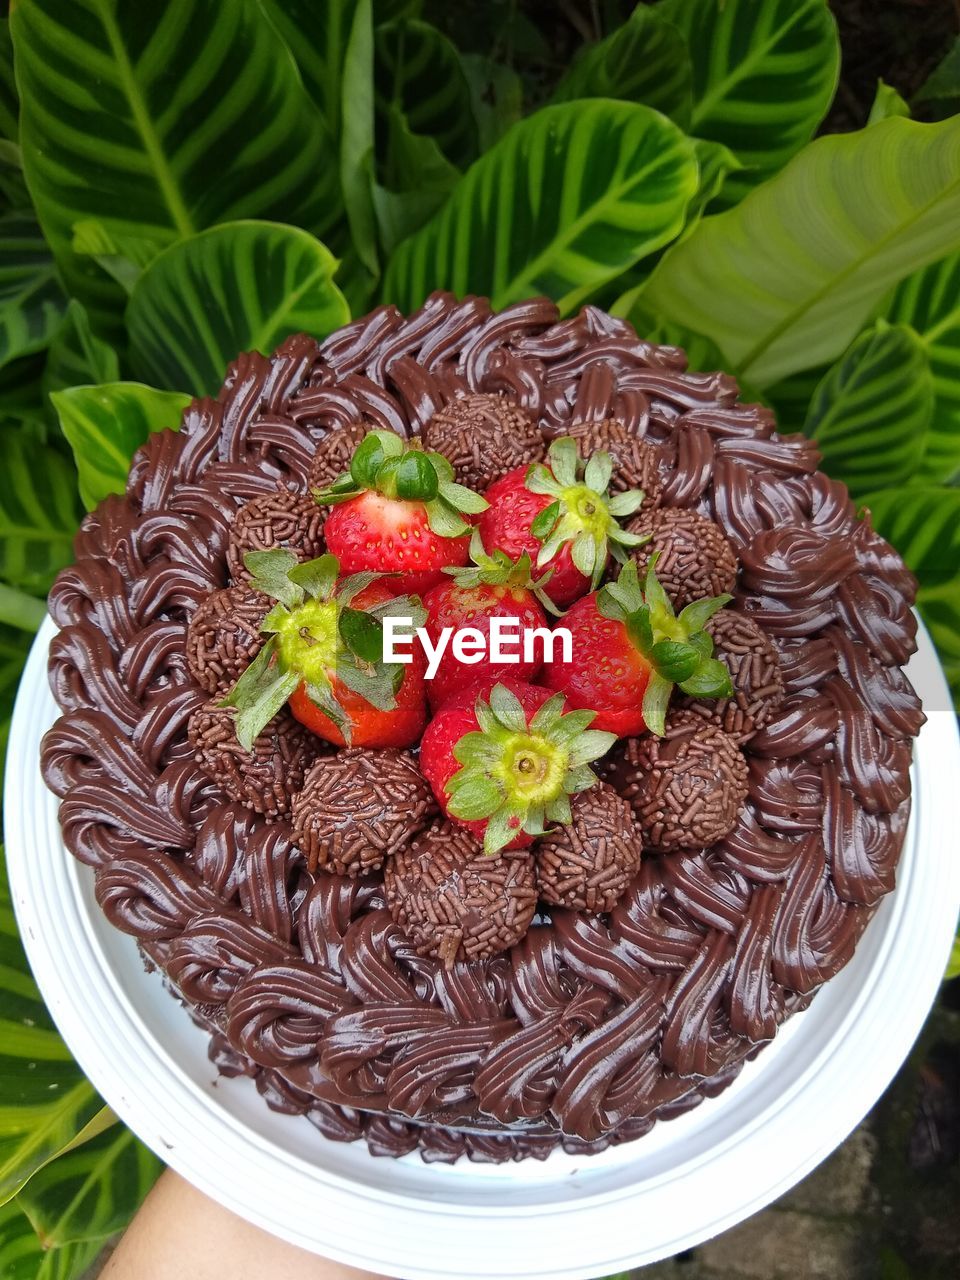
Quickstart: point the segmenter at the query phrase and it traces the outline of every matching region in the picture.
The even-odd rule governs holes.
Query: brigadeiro
[[[730,590],[736,582],[738,562],[733,549],[718,525],[696,512],[682,508],[662,508],[650,513],[642,512],[627,525],[630,532],[650,535],[650,541],[638,548],[634,555],[642,576],[654,551],[659,553],[656,565],[656,576],[678,610],[694,600],[719,595]]]
[[[639,868],[641,856],[641,836],[629,804],[608,785],[601,784],[575,796],[571,802],[572,822],[559,828],[536,845],[537,879],[541,898],[550,903],[571,909],[593,912],[609,911],[620,898]]]
[[[586,461],[593,453],[604,451],[610,454],[615,464],[609,487],[613,493],[634,489],[643,490],[645,503],[638,509],[640,513],[650,512],[658,507],[662,489],[658,463],[658,451],[651,443],[640,438],[618,419],[609,418],[594,422],[583,422],[570,425],[569,434],[576,442],[581,455]]]
[[[226,694],[258,654],[265,638],[259,628],[273,604],[269,597],[247,586],[242,585],[213,592],[197,609],[190,620],[187,633],[186,650],[190,672],[199,685],[208,692]]]
[[[343,474],[348,471],[353,454],[366,435],[368,428],[359,422],[351,422],[338,427],[329,432],[319,443],[309,471],[308,483],[311,489],[325,489],[331,485]]]
[[[319,760],[305,779],[302,790],[293,800],[293,826],[295,837],[311,871],[318,868],[341,875],[357,876],[380,867],[387,856],[404,846],[425,825],[436,808],[431,790],[410,752],[396,749],[367,750],[356,748]]]
[[[227,551],[227,564],[234,581],[239,583],[250,579],[243,558],[248,552],[287,547],[305,561],[321,555],[323,551],[322,531],[324,519],[323,511],[311,496],[296,495],[283,489],[254,498],[240,508],[231,527]]]
[[[728,667],[733,687],[733,696],[721,699],[696,699],[683,695],[678,700],[676,706],[687,709],[721,728],[742,743],[767,724],[783,701],[784,685],[778,653],[771,641],[752,618],[731,609],[723,609],[708,620],[705,628],[715,642],[715,656]]]
[[[451,462],[459,482],[479,492],[483,491],[496,479],[518,466],[542,460],[546,452],[546,445],[538,426],[519,406],[500,395],[477,393],[462,396],[452,401],[430,419],[422,432],[425,449],[441,453]]]

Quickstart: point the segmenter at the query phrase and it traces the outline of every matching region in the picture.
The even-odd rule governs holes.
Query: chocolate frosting
[[[290,337],[271,358],[245,353],[232,363],[220,394],[188,405],[180,431],[155,433],[135,456],[125,496],[110,498],[85,519],[76,540],[77,563],[60,574],[49,603],[60,630],[50,649],[50,682],[63,714],[44,741],[43,775],[58,797],[65,844],[96,873],[97,896],[114,925],[133,935],[210,1032],[219,1069],[253,1075],[269,1106],[308,1116],[328,1138],[365,1141],[376,1154],[493,1160],[545,1155],[558,1141],[578,1152],[633,1137],[726,1087],[746,1060],[849,959],[880,898],[892,887],[909,805],[910,742],[923,717],[900,668],[914,648],[913,579],[895,553],[856,513],[844,488],[818,472],[815,446],[804,438],[778,435],[768,410],[738,403],[735,383],[725,374],[686,374],[681,352],[641,341],[627,324],[590,307],[562,321],[551,303],[535,298],[494,314],[486,300],[436,294],[409,318],[386,306],[318,343],[305,336]],[[552,437],[579,423],[615,418],[658,452],[663,508],[684,507],[716,522],[742,562],[736,607],[754,620],[780,654],[785,699],[743,749],[748,763],[747,797],[733,830],[711,848],[645,856],[635,879],[609,915],[545,911],[511,952],[451,968],[416,952],[388,913],[378,879],[309,872],[285,820],[269,821],[235,802],[196,765],[186,731],[191,715],[208,699],[186,669],[186,628],[201,600],[226,584],[230,523],[241,504],[279,489],[303,495],[315,454],[329,434],[350,422],[413,434],[456,395],[471,391],[510,396]]]

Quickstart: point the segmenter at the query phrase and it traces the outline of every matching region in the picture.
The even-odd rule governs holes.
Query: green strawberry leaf
[[[338,625],[340,635],[350,652],[363,662],[371,664],[382,662],[383,656],[383,629],[379,621],[369,613],[348,607],[340,609]]]

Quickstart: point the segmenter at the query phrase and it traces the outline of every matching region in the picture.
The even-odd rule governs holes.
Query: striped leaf
[[[649,310],[712,338],[734,368],[755,385],[766,388],[797,371],[831,361],[840,355],[894,284],[947,252],[960,248],[960,118],[930,126],[895,117],[855,133],[819,138],[735,209],[701,221],[691,236],[670,250],[652,276],[642,301]]]
[[[34,218],[28,213],[11,212],[0,217],[0,367],[16,358],[42,349],[48,345],[61,320],[66,301],[58,279],[53,259]]]
[[[18,122],[19,104],[14,74],[13,50],[8,18],[3,18],[0,22],[0,137],[17,143],[19,128]]]
[[[927,118],[944,119],[960,110],[960,35],[954,40],[946,54],[914,97],[913,102],[921,107]]]
[[[4,1081],[0,1103],[0,1205],[11,1199],[39,1169],[70,1145],[102,1108],[99,1098],[72,1059],[55,1028],[31,976],[19,937],[7,885],[5,865],[0,851],[0,1080]],[[0,1266],[0,1275],[8,1275]]]
[[[555,102],[594,97],[613,98],[647,104],[671,117],[681,127],[689,126],[692,107],[692,64],[685,37],[664,15],[663,5],[652,9],[640,3],[627,21],[602,41],[588,48],[560,81],[552,97]]]
[[[16,692],[33,637],[29,630],[22,630],[14,626],[0,625],[0,777],[6,760],[6,753]],[[33,620],[34,630],[45,615],[44,605],[39,601],[0,584],[0,615],[4,620],[11,615],[21,622]]]
[[[949,481],[960,475],[960,252],[933,264],[903,281],[882,311],[889,321],[910,325],[917,332],[925,347],[933,373],[935,396],[935,407],[928,435],[926,454],[919,475],[927,481]]]
[[[256,0],[177,0],[34,0],[16,5],[10,20],[22,98],[21,139],[28,181],[44,231],[72,292],[99,310],[116,313],[119,292],[92,261],[72,250],[74,224],[93,219],[110,233],[167,244],[221,221],[245,217],[283,218],[326,236],[342,221],[342,208],[330,137],[321,114],[304,89],[292,57]]]
[[[810,403],[804,429],[820,446],[824,468],[830,475],[845,482],[855,497],[872,490],[904,484],[921,466],[933,407],[933,383],[924,345],[910,328],[901,325],[889,326],[883,323],[862,333],[818,385]]]
[[[686,36],[692,61],[693,101],[689,124],[690,133],[729,146],[745,168],[729,178],[722,198],[730,205],[779,169],[810,140],[832,101],[839,74],[840,49],[835,23],[824,0],[696,0],[667,0],[657,8]]]
[[[343,66],[348,42],[358,6],[358,0],[325,0],[320,5],[314,0],[262,0],[263,8],[297,62],[304,85],[322,112],[330,137],[336,139],[340,137],[341,126]]]
[[[490,150],[523,115],[523,86],[519,76],[514,69],[482,54],[469,53],[462,56],[462,63],[470,86],[473,115],[477,123],[481,153]]]
[[[62,432],[72,448],[77,468],[81,498],[89,511],[110,494],[123,493],[133,454],[153,431],[178,427],[182,411],[191,398],[188,394],[160,390],[134,382],[112,382],[98,385],[68,387],[53,393],[50,398],[58,415]]]
[[[220,387],[226,366],[240,351],[257,350],[268,354],[287,336],[302,330],[321,338],[349,320],[349,309],[332,279],[337,263],[328,250],[308,233],[290,226],[258,222],[240,222],[211,229],[166,249],[141,276],[133,289],[127,314],[132,369],[143,382],[166,389],[187,389],[197,394],[212,394]]]
[[[43,388],[48,394],[67,387],[96,383],[116,381],[119,377],[119,362],[117,354],[111,346],[93,333],[86,310],[77,299],[70,299],[62,322],[51,343],[43,376]]]
[[[5,1280],[79,1280],[93,1263],[102,1249],[102,1241],[84,1242],[67,1246],[61,1249],[45,1249],[35,1232],[29,1220],[14,1200],[0,1208],[0,1275]]]
[[[692,143],[667,119],[646,107],[606,99],[549,106],[514,127],[497,146],[472,166],[441,211],[424,228],[402,244],[390,261],[384,288],[386,298],[406,310],[418,306],[433,288],[489,295],[496,306],[544,292],[568,313],[594,290],[675,237],[682,228],[687,205],[697,190],[698,167]]]
[[[46,594],[57,571],[72,561],[72,540],[79,521],[75,474],[69,462],[56,450],[20,433],[9,433],[4,442],[3,465],[0,469],[0,580],[33,593]]]
[[[114,1123],[106,1131],[75,1149],[61,1155],[37,1173],[18,1195],[17,1202],[42,1241],[50,1247],[58,1248],[84,1241],[101,1241],[126,1227],[162,1170],[162,1162],[124,1126]]]

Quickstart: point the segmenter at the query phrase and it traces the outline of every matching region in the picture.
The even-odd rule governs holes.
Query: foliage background
[[[568,313],[590,300],[631,319],[640,333],[687,347],[692,367],[737,373],[745,394],[774,406],[783,428],[816,436],[828,471],[844,480],[920,577],[920,607],[960,700],[960,50],[947,40],[953,6],[908,0],[833,5],[852,34],[842,66],[836,20],[825,0],[666,0],[636,7],[614,0],[443,4],[404,0],[18,0],[0,24],[0,419],[5,465],[0,471],[0,747],[5,743],[16,684],[53,575],[71,559],[71,539],[84,509],[123,487],[130,456],[151,430],[174,425],[191,395],[216,391],[225,365],[240,349],[270,350],[291,331],[324,334],[383,300],[411,310],[435,287],[489,294],[497,305],[543,291]],[[71,1280],[126,1220],[158,1172],[158,1162],[105,1111],[61,1044],[28,974],[7,899],[0,908],[0,1276]],[[897,88],[875,80],[895,47]]]

